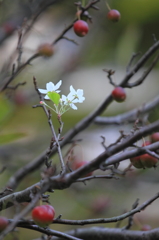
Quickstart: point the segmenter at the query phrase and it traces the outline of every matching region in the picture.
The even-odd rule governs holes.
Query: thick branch
[[[124,158],[120,159],[120,153],[117,159],[115,155],[115,160],[110,158],[114,156],[113,155],[122,151],[128,147],[133,145],[136,141],[149,134],[150,132],[159,130],[159,120],[143,128],[132,134],[125,139],[120,143],[116,144],[118,145],[113,145],[107,148],[107,150],[105,151],[97,157],[87,164],[72,172],[64,175],[65,176],[58,175],[55,177],[50,178],[50,184],[47,185],[46,188],[43,188],[44,186],[42,185],[46,185],[46,181],[45,180],[39,183],[37,183],[23,191],[17,193],[11,194],[0,199],[0,210],[7,208],[13,205],[15,201],[20,203],[21,202],[30,202],[31,200],[30,195],[30,191],[35,192],[36,192],[37,188],[42,188],[45,190],[44,192],[48,190],[51,188],[52,189],[62,189],[67,188],[78,179],[82,176],[86,175],[86,174],[99,168],[102,163],[106,161],[105,165],[107,166],[123,160],[123,159]],[[147,148],[150,150],[154,150],[159,148],[159,142],[158,142],[151,145],[145,147],[145,149]],[[138,150],[132,150],[134,151],[134,155],[136,155]],[[131,156],[133,155],[131,152]],[[144,147],[143,150],[144,152]]]
[[[96,227],[90,227],[92,228],[79,229],[71,230],[66,233],[80,238],[84,240],[107,240],[150,240],[158,240],[159,238],[159,228],[153,230],[147,231],[136,231],[124,230],[116,228],[112,228]],[[51,238],[51,240],[63,240],[60,238]]]
[[[158,96],[155,98],[150,102],[144,104],[137,108],[122,114],[112,117],[101,117],[99,116],[95,118],[94,123],[103,125],[116,124],[118,125],[129,122],[133,122],[137,119],[139,119],[143,117],[143,115],[144,115],[155,109],[159,104],[159,96]]]

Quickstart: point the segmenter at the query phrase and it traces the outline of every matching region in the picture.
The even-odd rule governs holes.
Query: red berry
[[[108,210],[111,204],[111,201],[109,197],[106,197],[103,195],[100,196],[95,198],[91,204],[91,209],[95,214],[102,213],[106,210]]]
[[[74,31],[76,34],[77,35],[80,37],[84,37],[88,32],[89,31],[89,27],[87,23],[88,22],[86,22],[82,20],[79,20],[75,22],[73,26],[74,30]]]
[[[152,229],[150,225],[146,224],[141,227],[141,231],[148,231]]]
[[[73,170],[76,170],[81,167],[89,163],[86,161],[81,161],[77,160],[73,162],[72,167]],[[87,174],[84,176],[86,177],[90,176],[94,173],[91,172]]]
[[[159,141],[159,132],[155,132],[157,133],[153,133],[150,138],[151,138],[152,143]]]
[[[143,165],[147,168],[155,167],[157,162],[158,162],[158,159],[148,154],[144,154],[140,156],[141,161]]]
[[[7,35],[11,35],[15,30],[16,28],[15,24],[14,24],[11,22],[7,22],[3,24],[2,27],[5,32]]]
[[[157,162],[158,162],[157,158],[154,157],[146,153],[146,154],[141,155],[140,158],[141,161],[144,166],[144,167],[148,168],[155,167]],[[144,147],[149,145],[152,143],[149,141],[145,141],[142,145],[142,147]]]
[[[118,102],[123,102],[126,98],[126,93],[124,89],[125,88],[120,87],[116,87],[112,92],[112,96],[114,99],[115,100]]]
[[[50,224],[51,224],[53,220],[55,215],[55,211],[53,207],[49,205],[43,205],[35,207],[32,211],[32,217],[34,221],[38,226],[42,227],[46,227]]]
[[[107,18],[110,20],[114,22],[118,22],[120,20],[121,16],[119,11],[114,9],[113,9],[109,11],[107,15]]]
[[[53,46],[52,45],[48,43],[43,43],[45,44],[41,44],[38,48],[37,51],[40,55],[48,57],[51,57],[53,55],[54,51]]]
[[[152,143],[149,141],[145,141],[142,145],[142,147],[144,147],[150,145]]]
[[[8,219],[4,217],[0,217],[0,232],[1,232],[7,227],[9,223]]]
[[[134,157],[130,159],[131,162],[133,166],[140,169],[140,168],[144,168],[144,166],[141,161],[140,156],[136,156],[138,157]]]
[[[50,205],[44,205],[49,211],[50,209],[55,216],[55,209]]]

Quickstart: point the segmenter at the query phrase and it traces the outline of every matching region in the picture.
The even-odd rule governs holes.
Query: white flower
[[[45,94],[46,94],[44,98],[45,99],[50,99],[47,95],[48,92],[55,92],[59,93],[61,91],[59,90],[58,90],[62,83],[62,80],[60,80],[55,86],[54,83],[50,82],[46,84],[46,89],[38,89],[40,93]]]
[[[72,95],[72,96],[74,99],[74,103],[78,103],[76,102],[82,103],[85,99],[85,97],[83,97],[83,90],[82,89],[78,89],[76,92],[72,85],[71,84],[70,89],[70,93],[68,94]]]
[[[85,97],[83,97],[83,91],[82,89],[78,89],[76,92],[72,85],[71,84],[70,88],[70,92],[67,96],[63,95],[62,96],[62,100],[64,103],[64,105],[69,105],[72,109],[77,110],[77,108],[74,103],[79,103],[77,102],[82,103],[85,99]]]
[[[77,110],[77,107],[73,104],[77,102],[76,101],[72,99],[74,99],[74,97],[69,93],[67,96],[63,95],[62,96],[62,100],[64,103],[64,105],[69,105],[72,109]]]

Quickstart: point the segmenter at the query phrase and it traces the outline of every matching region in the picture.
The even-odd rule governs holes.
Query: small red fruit
[[[151,142],[147,140],[148,141],[146,141],[142,144],[142,148],[143,147],[147,146],[151,144]]]
[[[155,132],[157,133],[153,133],[150,138],[151,138],[152,143],[159,141],[159,132]]]
[[[109,11],[107,15],[108,20],[110,20],[114,22],[118,22],[120,20],[121,16],[119,11],[114,9],[113,9]]]
[[[86,161],[81,161],[77,160],[73,162],[72,167],[73,170],[76,170],[81,167],[89,163]],[[86,173],[85,177],[91,176],[93,173],[94,172],[91,172],[87,174]]]
[[[8,219],[4,217],[0,217],[0,232],[1,232],[7,227],[9,223]]]
[[[140,156],[137,156],[130,159],[131,162],[134,167],[140,169],[140,168],[144,168],[144,166],[141,161]]]
[[[53,214],[54,216],[55,214],[55,209],[50,205],[43,205],[50,211],[51,210]]]
[[[124,89],[125,88],[120,87],[116,87],[112,92],[112,96],[114,99],[115,100],[118,102],[123,102],[126,98],[126,93]]]
[[[80,37],[83,37],[87,34],[89,30],[89,26],[88,26],[87,22],[86,22],[82,20],[79,20],[75,22],[73,26],[74,31],[76,34],[77,35]]]
[[[157,162],[158,162],[158,159],[146,153],[146,154],[141,155],[140,158],[141,161],[143,165],[147,168],[155,167]],[[152,143],[149,141],[145,141],[142,145],[142,147],[144,147],[149,145]]]
[[[55,211],[53,207],[49,205],[43,205],[35,207],[32,211],[32,217],[34,221],[38,226],[42,227],[46,227],[50,224],[51,224],[53,220],[55,215]]]
[[[98,214],[102,213],[110,208],[111,204],[111,201],[109,197],[106,197],[103,195],[100,196],[95,198],[91,204],[90,206],[92,211],[94,212],[92,213]]]
[[[42,44],[38,47],[37,52],[41,55],[47,57],[51,57],[53,55],[54,51],[53,46],[52,45],[48,43],[43,43],[45,44]]]
[[[146,224],[145,224],[141,227],[141,231],[148,231],[152,229],[150,225]]]
[[[141,161],[144,166],[148,168],[155,167],[158,161],[158,159],[148,154],[144,154],[140,156]]]

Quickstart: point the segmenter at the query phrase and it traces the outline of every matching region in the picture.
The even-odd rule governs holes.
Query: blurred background
[[[26,85],[20,87],[15,91],[9,89],[0,95],[0,162],[1,168],[6,165],[6,169],[0,176],[1,190],[7,181],[18,169],[34,159],[50,145],[51,132],[45,115],[41,108],[32,109],[32,105],[39,104],[39,99],[33,84],[33,76],[36,77],[39,88],[45,89],[48,82],[57,83],[61,78],[63,82],[61,92],[67,96],[71,84],[76,89],[83,89],[86,100],[78,106],[78,111],[71,110],[63,115],[64,126],[63,134],[94,109],[110,94],[113,88],[109,83],[103,68],[115,70],[114,80],[117,85],[126,75],[126,68],[133,53],[140,53],[140,57],[159,37],[158,27],[159,17],[159,7],[158,0],[136,0],[132,1],[122,0],[106,1],[112,9],[117,9],[121,14],[121,20],[116,23],[110,22],[106,17],[108,10],[105,1],[101,1],[97,4],[99,11],[90,8],[89,13],[92,17],[92,23],[89,23],[89,33],[83,38],[77,37],[72,29],[66,33],[66,37],[74,40],[77,44],[65,39],[61,40],[54,46],[55,54],[50,58],[41,57],[36,59],[21,72],[12,83],[12,85],[26,81]],[[95,180],[88,182],[86,186],[82,184],[73,184],[70,188],[63,191],[55,191],[50,198],[51,204],[55,207],[57,216],[61,213],[63,218],[72,219],[81,219],[101,217],[111,217],[119,215],[126,211],[130,210],[137,197],[141,204],[156,193],[159,179],[157,169],[141,170],[134,169],[119,180]],[[17,54],[18,31],[24,22],[28,25],[31,17],[32,19],[38,8],[43,1],[29,0],[12,1],[0,1],[0,66],[1,70],[0,77],[0,86],[3,86],[4,77],[11,74],[13,63],[17,64]],[[68,1],[57,1],[41,13],[27,35],[23,45],[22,62],[24,62],[36,52],[39,45],[43,43],[52,43],[70,23],[74,20],[77,9],[72,0]],[[85,131],[79,134],[75,139],[83,139],[74,150],[76,155],[83,160],[90,161],[103,151],[101,135],[105,137],[107,145],[114,142],[120,135],[119,130],[129,133],[132,127],[131,125],[119,126],[102,126],[92,125]],[[103,115],[110,116],[130,110],[151,100],[158,95],[159,90],[158,75],[158,64],[141,86],[131,89],[126,89],[127,98],[124,103],[112,103]],[[157,200],[143,212],[134,217],[134,229],[141,229],[142,224],[148,224],[153,227],[158,227],[159,217]],[[40,180],[43,166],[34,173],[25,178],[17,189],[21,190]],[[28,231],[32,239],[41,235],[32,231],[19,229],[14,235],[18,238],[28,239]],[[12,218],[16,211],[15,208],[3,211],[3,215]],[[60,231],[72,229],[71,226],[52,225],[51,227]],[[150,116],[149,121],[157,119],[159,115],[157,107]],[[138,79],[146,68],[140,70],[132,80]],[[129,163],[129,159],[118,168],[122,171]],[[57,165],[57,169],[60,169],[57,156],[51,158]],[[58,123],[53,113],[55,127],[58,131]],[[108,224],[103,226],[115,228],[116,224]],[[66,146],[63,150],[64,156],[70,146]],[[121,226],[125,225],[128,221],[122,221]],[[103,174],[99,170],[97,174]],[[13,239],[12,235],[7,239]]]

